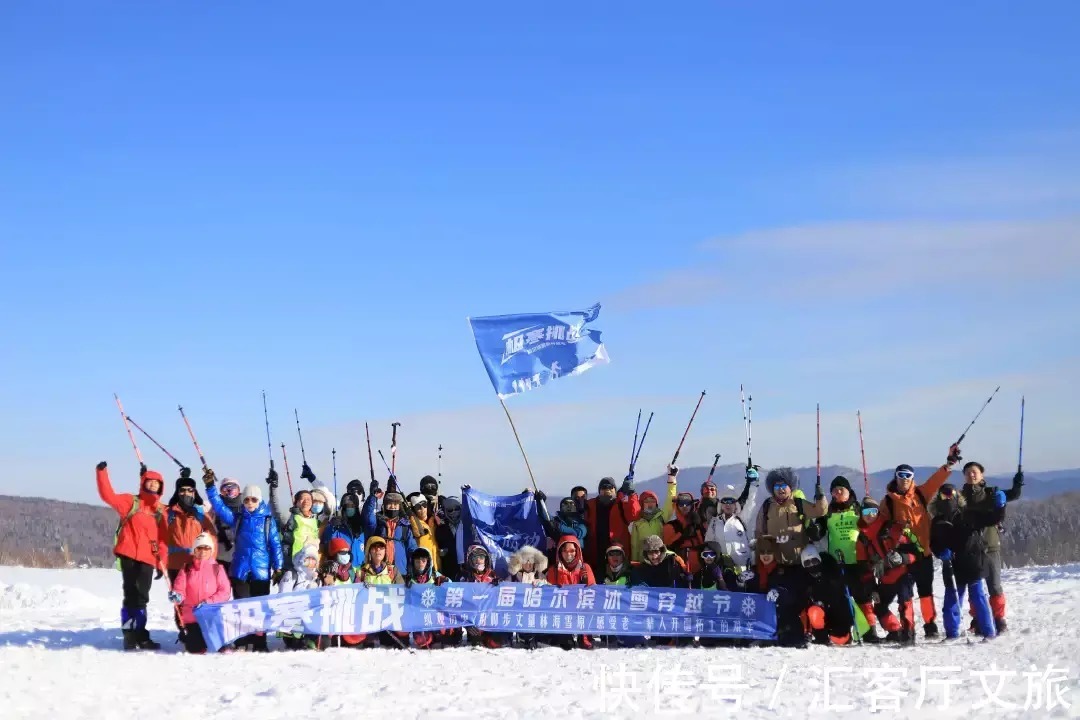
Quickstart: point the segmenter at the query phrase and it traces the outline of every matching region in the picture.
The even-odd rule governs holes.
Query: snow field
[[[164,582],[154,583],[149,624],[164,650],[154,653],[121,653],[119,628],[120,576],[115,570],[46,570],[0,567],[0,718],[122,718],[167,713],[171,720],[190,718],[334,718],[392,714],[396,718],[559,718],[724,716],[736,711],[739,720],[779,717],[858,717],[867,712],[878,718],[1080,717],[1080,564],[1005,571],[1011,632],[991,642],[970,638],[900,649],[894,647],[701,649],[601,650],[594,651],[454,649],[408,653],[393,649],[188,656],[174,643],[175,630]],[[1046,709],[1046,672],[1051,665],[1061,670],[1060,697],[1072,706]],[[994,704],[983,683],[1005,704]]]

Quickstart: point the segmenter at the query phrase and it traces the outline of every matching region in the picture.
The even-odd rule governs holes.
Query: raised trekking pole
[[[634,439],[630,456],[629,469],[629,473],[633,474],[634,468],[635,454],[637,449],[638,439],[640,428],[640,422],[643,410],[639,409],[636,423]]]
[[[1024,421],[1025,399],[1022,395],[1021,408],[1020,431],[1020,438],[1018,462],[1018,473],[1022,473],[1023,440],[1024,430]]]
[[[186,466],[167,450],[147,432],[135,421],[129,416],[125,416],[127,421],[137,429],[174,462],[179,467],[183,470]]]
[[[397,445],[397,435],[398,427],[402,424],[399,422],[392,422],[392,436],[390,453],[391,451],[391,474],[396,477],[396,467]]]
[[[1000,389],[999,385],[984,403],[976,415],[957,441],[956,441],[955,445],[960,445],[966,436],[966,433],[969,431]]]
[[[335,497],[339,496],[338,495],[337,474],[336,469],[336,449],[332,449],[332,463],[333,473],[334,489]]]
[[[296,421],[298,436],[301,448],[302,456],[302,461],[306,466],[306,455],[302,438],[302,435],[300,427],[300,423],[298,417],[298,412],[294,407],[294,414]]]
[[[274,463],[268,418],[266,395],[265,390],[262,393],[264,409],[264,417],[268,446],[268,452],[270,465],[270,469],[274,471]]]
[[[440,485],[441,483],[441,471],[442,455],[443,447],[440,442],[438,449],[437,475]]]
[[[752,394],[747,400],[743,385],[740,385],[740,392],[746,440],[747,454],[747,470],[759,468],[753,464],[752,457]]]
[[[817,407],[817,468],[816,477],[815,496],[821,493],[821,432],[820,409],[820,405],[818,402]]]
[[[858,427],[860,450],[862,461],[862,466],[864,478],[864,499],[870,497],[870,489],[865,452],[863,436],[863,430],[861,418],[861,411],[857,411]]]
[[[636,468],[636,464],[648,432],[654,413],[650,411],[650,415],[647,421],[640,443],[637,447],[637,451],[633,459],[631,466],[631,471]]]
[[[132,432],[118,395],[114,392],[114,397],[122,418],[126,430],[141,467],[144,464],[143,459]]]
[[[712,465],[707,479],[706,484],[712,481],[713,476],[719,460],[722,454],[718,453],[714,457],[714,461]]]
[[[293,491],[293,487],[291,481],[291,476],[287,459],[286,447],[284,443],[281,443],[281,447],[283,456],[283,461],[290,493],[290,496],[295,496]]]
[[[375,481],[375,475],[372,452],[369,427],[367,422],[365,422],[365,429],[367,444],[367,448],[369,459],[370,477],[371,481]]]
[[[675,452],[670,465],[675,466],[678,457],[680,453],[686,438],[702,402],[706,394],[706,390],[703,390],[696,405],[684,434]]]
[[[190,424],[184,412],[183,407],[178,405],[178,409],[183,419],[198,455],[204,471],[206,470],[208,466],[198,444]]]

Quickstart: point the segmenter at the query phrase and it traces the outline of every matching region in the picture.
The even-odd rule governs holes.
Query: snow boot
[[[1002,634],[1006,632],[1008,628],[1006,618],[995,618],[994,622],[996,629],[998,635]]]
[[[871,627],[861,638],[863,643],[870,644],[879,644],[882,642],[882,638],[878,634],[875,628]]]
[[[899,641],[900,645],[905,646],[915,645],[915,629],[902,629],[899,633]]]
[[[931,621],[924,624],[924,637],[927,639],[937,639],[940,635],[936,622]]]
[[[900,643],[900,631],[893,630],[888,632],[883,640],[884,643]]]
[[[139,648],[137,635],[135,630],[123,630],[123,647],[124,651],[131,651],[140,649]]]
[[[159,650],[161,647],[160,643],[152,640],[147,630],[143,629],[135,631],[137,634],[137,645],[139,649],[146,650]]]

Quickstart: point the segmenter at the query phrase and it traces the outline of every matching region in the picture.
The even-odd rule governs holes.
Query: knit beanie
[[[242,499],[252,498],[256,499],[261,503],[263,498],[261,488],[257,485],[252,484],[245,487],[242,495]]]
[[[846,489],[851,495],[852,489],[850,484],[846,477],[841,475],[834,478],[830,485],[830,491],[834,490],[839,487]]]
[[[204,532],[195,537],[192,547],[192,552],[200,547],[208,547],[213,551],[215,547],[214,538],[210,533]]]

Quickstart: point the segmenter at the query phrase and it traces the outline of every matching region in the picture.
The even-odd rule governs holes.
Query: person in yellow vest
[[[398,571],[396,565],[386,561],[387,551],[385,538],[376,536],[368,539],[365,548],[365,561],[357,573],[355,581],[370,587],[379,585],[404,584],[404,579]]]
[[[426,549],[432,559],[434,571],[440,571],[439,548],[436,540],[434,520],[430,515],[430,505],[426,496],[417,492],[409,495],[405,504],[409,516],[410,524],[413,534],[416,539],[418,547]]]
[[[644,562],[644,542],[646,538],[652,535],[662,536],[665,523],[672,519],[677,495],[677,468],[669,466],[668,471],[665,499],[662,510],[656,494],[651,491],[646,491],[641,494],[641,513],[640,518],[630,523],[631,553],[630,561],[635,562]]]

